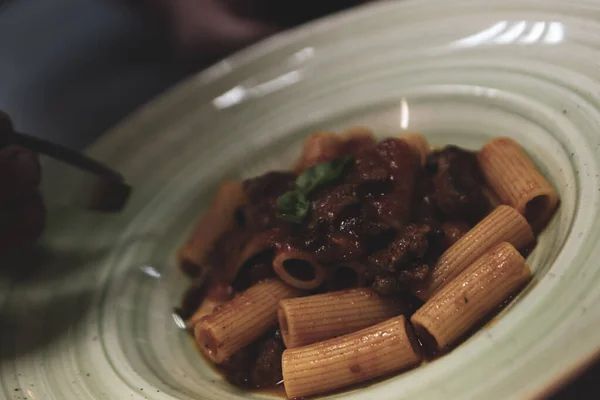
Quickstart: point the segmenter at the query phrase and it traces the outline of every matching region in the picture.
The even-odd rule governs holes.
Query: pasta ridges
[[[228,358],[236,352],[256,339],[277,323],[277,307],[280,300],[299,295],[299,292],[276,279],[272,279],[260,282],[217,309],[210,315],[203,318],[196,324],[194,332],[197,341],[201,348],[205,349],[206,355],[215,362],[221,362]]]
[[[513,244],[516,248],[521,248],[534,241],[533,231],[523,216],[511,207],[503,205],[498,207],[452,246],[444,252],[432,270],[425,283],[417,285],[413,288],[413,292],[419,297],[426,300],[443,287],[486,251],[492,247],[504,241]]]
[[[375,324],[402,313],[404,306],[398,302],[383,298],[371,289],[364,288],[329,293],[282,301],[279,305],[278,318],[284,342],[288,348],[292,348],[312,343],[353,332]]]
[[[360,331],[333,339],[307,346],[286,350],[282,358],[282,363],[285,389],[289,398],[325,392],[354,383],[360,382],[413,366],[420,362],[421,356],[413,346],[408,333],[410,329],[404,316],[398,316]]]
[[[523,258],[511,244],[503,242],[489,250],[432,297],[411,317],[414,327],[426,338],[432,338],[436,349],[443,348],[452,344],[462,336],[470,328],[503,302],[510,295],[530,279],[530,271]]]
[[[210,204],[208,209],[194,227],[192,233],[179,251],[178,256],[179,263],[184,273],[194,278],[199,276],[203,273],[202,268],[205,263],[207,255],[214,245],[217,239],[224,233],[232,229],[235,225],[235,221],[234,214],[236,209],[248,201],[241,182],[237,181],[225,181],[220,186]],[[225,275],[227,275],[231,266],[227,265],[225,269]]]
[[[482,171],[488,183],[498,195],[502,202],[515,208],[524,215],[535,229],[540,229],[547,221],[556,207],[558,200],[558,196],[554,188],[542,175],[524,150],[514,140],[507,138],[496,138],[485,145],[478,154],[478,160]]]

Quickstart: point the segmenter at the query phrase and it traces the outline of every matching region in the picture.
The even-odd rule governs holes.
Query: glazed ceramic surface
[[[542,393],[592,356],[600,347],[600,258],[598,214],[600,175],[600,5],[594,1],[544,0],[422,0],[378,3],[320,21],[263,42],[198,74],[147,106],[102,138],[88,153],[120,170],[136,189],[129,205],[121,215],[100,215],[54,207],[41,246],[13,265],[14,274],[0,278],[2,338],[0,345],[0,397],[8,399],[264,399],[264,394],[247,394],[229,385],[202,359],[172,313],[187,283],[176,267],[175,254],[222,178],[246,178],[271,169],[287,167],[299,153],[301,140],[312,130],[366,125],[383,137],[407,131],[425,133],[433,145],[456,144],[475,149],[494,136],[509,136],[521,143],[560,193],[560,208],[528,260],[535,279],[495,321],[448,355],[406,373],[372,385],[331,396],[340,399],[494,399],[527,398]],[[50,192],[63,177],[61,169],[47,166],[44,188]]]

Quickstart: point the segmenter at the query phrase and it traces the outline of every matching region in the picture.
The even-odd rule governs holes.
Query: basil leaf
[[[345,156],[337,159],[319,164],[309,168],[300,175],[296,180],[296,184],[297,190],[307,194],[324,185],[338,178],[344,171],[347,164],[354,158],[351,156]]]
[[[307,197],[309,193],[326,184],[333,181],[342,175],[347,165],[353,160],[353,156],[345,156],[337,159],[319,164],[305,170],[302,174],[298,176],[295,182],[295,190],[286,192],[277,199],[277,217],[288,222],[300,223],[305,219],[308,214],[310,204]]]
[[[289,191],[280,196],[277,200],[277,217],[285,221],[296,223],[301,223],[308,214],[309,204],[307,197],[304,193],[296,191]]]

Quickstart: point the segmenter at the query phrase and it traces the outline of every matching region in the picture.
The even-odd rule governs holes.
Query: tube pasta
[[[198,322],[203,318],[213,313],[216,308],[231,300],[233,293],[231,286],[220,284],[213,284],[207,291],[206,295],[200,305],[191,317],[186,320],[186,328],[193,329]]]
[[[375,137],[373,133],[370,129],[363,127],[357,126],[359,127],[354,127],[345,130],[340,134],[340,138],[345,141],[353,140],[357,140],[361,141],[364,140],[368,141],[372,143],[376,143]]]
[[[277,318],[277,307],[280,300],[297,296],[301,293],[276,279],[272,279],[258,283],[215,310],[210,314],[196,323],[194,333],[196,340],[200,347],[213,362],[220,363],[227,359],[236,352],[252,342],[276,324]]]
[[[279,304],[278,313],[279,324],[283,340],[287,348],[293,348],[302,346],[354,332],[407,312],[409,307],[401,302],[383,298],[371,289],[363,288],[315,295],[306,297],[282,300]]]
[[[259,254],[272,248],[273,246],[273,232],[269,231],[265,231],[254,235],[246,244],[237,258],[234,269],[232,268],[224,274],[224,280],[227,282],[232,282],[235,278],[242,266],[251,259]]]
[[[273,263],[273,271],[285,282],[295,288],[308,290],[316,288],[324,282],[326,274],[324,267],[318,263],[313,255],[309,253],[296,250],[287,250],[276,253]]]
[[[235,226],[235,213],[236,209],[248,201],[241,182],[237,181],[225,181],[220,186],[210,205],[202,217],[196,224],[192,233],[179,251],[178,257],[181,268],[188,275],[192,277],[197,277],[202,272],[201,268],[208,252],[220,236]]]
[[[421,361],[421,356],[411,328],[404,316],[399,316],[354,333],[307,346],[285,350],[282,357],[282,370],[286,395],[290,398],[319,394],[413,367]]]
[[[515,208],[536,228],[540,228],[551,216],[558,203],[558,196],[556,191],[553,187],[541,174],[533,162],[519,144],[508,138],[496,138],[486,144],[478,153],[477,157],[482,171],[487,181],[500,198],[502,202]]]
[[[209,315],[218,307],[225,303],[225,301],[218,299],[207,298],[202,301],[200,306],[194,313],[185,323],[187,328],[193,329],[198,322],[204,317]]]
[[[296,162],[294,169],[295,172],[299,173],[310,167],[329,160],[336,158],[341,141],[338,135],[330,132],[315,132],[306,138],[304,142],[302,154]]]
[[[371,131],[365,128],[360,127],[347,130],[338,135],[330,132],[316,132],[307,137],[304,143],[302,154],[296,162],[294,167],[294,171],[299,173],[315,165],[349,154],[354,154],[360,150],[365,146],[374,145],[376,141],[375,137]]]
[[[508,243],[504,242],[496,246],[481,257],[432,297],[412,316],[411,320],[421,339],[431,343],[436,350],[442,349],[454,343],[472,328],[475,324],[497,307],[507,298],[530,279],[531,273],[523,258],[515,248]]]
[[[341,140],[340,149],[338,157],[349,154],[355,154],[366,147],[373,146],[377,143],[377,141],[372,131],[363,127],[356,127],[342,132],[339,136]]]
[[[423,300],[426,300],[443,287],[474,261],[494,246],[502,242],[508,242],[517,248],[521,248],[534,241],[532,229],[525,219],[518,211],[511,207],[503,205],[498,207],[447,250],[442,255],[432,269],[426,281],[415,286],[412,290],[414,294]]]
[[[398,136],[398,139],[405,141],[413,150],[419,157],[419,159],[422,165],[425,164],[426,158],[430,150],[430,146],[428,140],[423,135],[410,133]]]

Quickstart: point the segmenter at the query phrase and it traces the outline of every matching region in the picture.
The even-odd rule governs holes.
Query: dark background
[[[0,0],[0,109],[9,113],[20,131],[44,137],[75,148],[83,148],[132,111],[183,78],[206,65],[206,61],[192,60],[174,51],[165,29],[161,25],[136,11],[110,0]],[[600,398],[600,365],[596,365],[552,398],[558,400]]]

